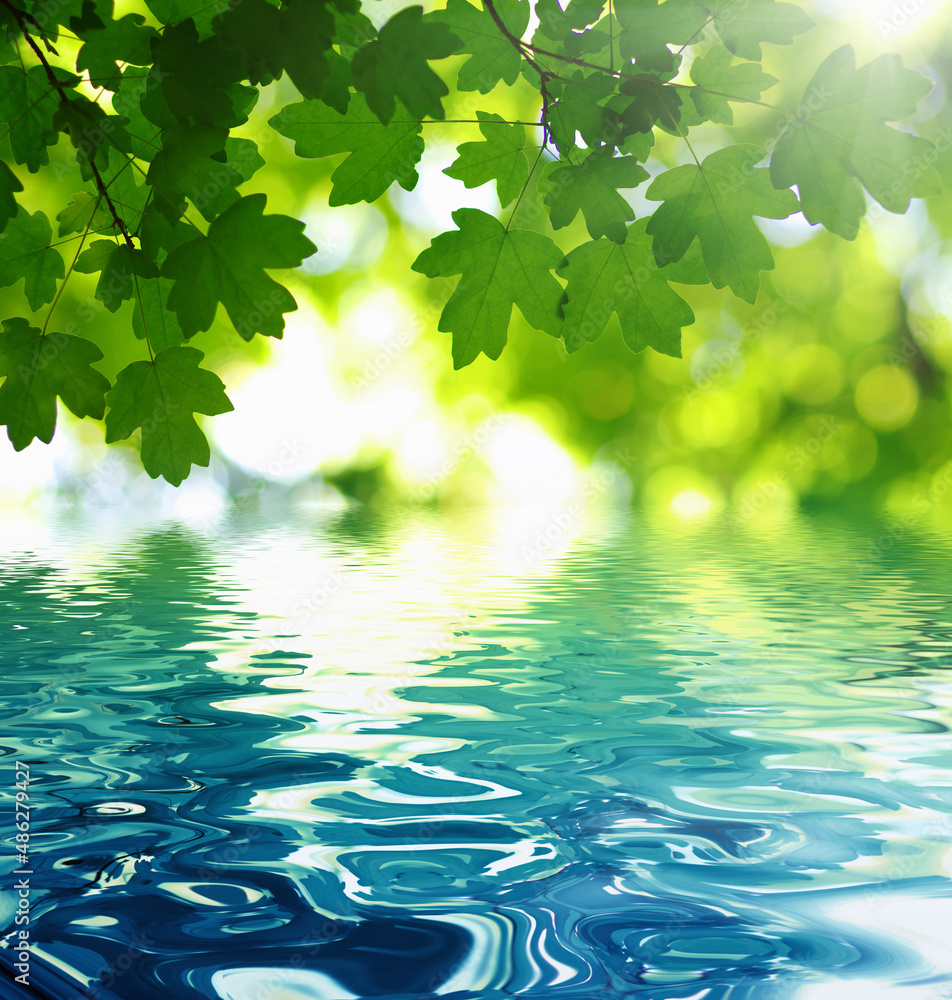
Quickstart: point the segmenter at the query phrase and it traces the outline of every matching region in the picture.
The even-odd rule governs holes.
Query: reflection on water
[[[311,508],[272,514],[245,512],[189,522],[77,512],[7,519],[0,575],[4,788],[13,789],[15,760],[31,762],[32,993],[13,983],[14,895],[3,896],[2,996],[256,1000],[346,1000],[353,997],[711,1000],[933,1000],[952,996],[952,748],[949,737],[952,639],[952,537],[935,528],[888,536],[884,527],[819,514],[744,525],[626,511],[329,512]],[[13,872],[11,828],[3,863]]]

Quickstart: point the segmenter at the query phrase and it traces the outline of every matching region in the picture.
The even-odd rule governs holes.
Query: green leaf
[[[713,24],[723,42],[730,51],[742,58],[760,60],[762,56],[761,42],[786,45],[792,43],[796,36],[805,32],[814,26],[813,20],[799,7],[794,4],[765,0],[709,0],[708,5],[713,16]]]
[[[647,190],[647,199],[663,201],[648,223],[647,232],[654,237],[654,255],[659,264],[678,261],[684,256],[694,239],[698,238],[706,267],[715,288],[729,286],[736,295],[751,303],[755,301],[759,286],[759,271],[772,269],[775,264],[768,244],[752,217],[785,218],[799,208],[796,197],[791,190],[778,191],[771,184],[768,170],[754,168],[765,155],[765,150],[750,144],[737,144],[715,151],[701,163],[679,166],[658,176]]]
[[[0,159],[0,233],[4,230],[8,221],[17,214],[18,208],[14,195],[23,190],[23,185],[5,162]]]
[[[109,410],[106,416],[106,442],[111,443],[129,437],[137,428],[141,428],[141,459],[146,472],[153,478],[163,477],[173,485],[179,485],[188,475],[192,465],[207,466],[210,458],[208,442],[194,418],[195,413],[213,415],[231,411],[233,407],[218,376],[198,366],[204,356],[200,350],[186,346],[171,346],[156,354],[153,361],[135,361],[121,371],[106,398]]]
[[[458,148],[458,156],[452,165],[443,171],[446,175],[462,181],[467,188],[477,187],[492,180],[496,181],[500,204],[504,207],[516,198],[529,179],[529,166],[524,150],[527,139],[524,125],[508,125],[500,115],[480,111],[476,111],[484,141],[462,143]]]
[[[168,309],[168,297],[173,286],[173,281],[159,275],[139,280],[137,300],[133,314],[133,331],[140,340],[147,337],[153,352],[159,352],[168,347],[182,344],[185,338],[175,314]]]
[[[206,38],[213,33],[213,21],[215,17],[229,10],[231,5],[230,0],[146,0],[146,4],[155,17],[164,25],[177,25],[188,19],[193,20],[200,37]]]
[[[307,101],[287,106],[269,121],[274,130],[295,141],[295,154],[302,157],[315,158],[346,152],[351,153],[334,171],[331,178],[333,186],[329,201],[330,206],[376,201],[396,180],[405,190],[413,190],[418,180],[416,166],[424,151],[421,125],[415,121],[383,125],[368,107],[363,97],[357,94],[350,102],[346,114],[341,114],[321,101]]]
[[[140,100],[150,91],[149,85],[152,78],[142,73],[141,69],[130,67],[125,70],[117,91],[112,98],[113,109],[128,120],[126,130],[132,140],[130,150],[135,157],[150,162],[162,147],[162,132],[176,122],[163,101],[157,102],[166,115],[158,122],[154,122],[144,115]],[[158,83],[156,79],[153,93],[158,93]]]
[[[726,49],[719,46],[710,50],[691,64],[691,79],[697,85],[690,92],[698,113],[703,117],[717,123],[733,125],[733,112],[728,101],[758,101],[762,93],[779,82],[776,78],[764,73],[758,63],[744,63],[732,65],[732,56]]]
[[[215,218],[215,209],[223,196],[227,199],[244,178],[237,168],[226,162],[226,143],[227,129],[177,124],[166,132],[162,151],[155,156],[147,173],[147,183],[155,189],[157,206],[172,225],[186,211],[185,198],[191,200],[207,220]]]
[[[497,219],[476,209],[460,209],[452,214],[459,230],[441,234],[417,258],[411,268],[431,278],[461,274],[461,279],[441,314],[438,330],[453,333],[452,353],[455,369],[470,364],[482,352],[494,360],[498,358],[506,342],[512,306],[516,304],[528,324],[557,338],[560,327],[559,305],[563,290],[550,271],[564,262],[563,252],[546,236],[523,230],[506,230]]]
[[[128,121],[122,116],[108,115],[101,106],[82,95],[76,95],[59,104],[54,117],[54,126],[66,133],[77,152],[77,158],[84,168],[83,175],[88,181],[93,175],[87,164],[94,162],[99,169],[106,169],[110,150],[117,149],[128,153],[132,147],[132,139],[125,130]]]
[[[104,357],[99,348],[88,340],[60,333],[50,333],[44,336],[24,318],[3,320],[3,331],[0,337],[0,374],[6,377],[0,389],[0,423],[7,425],[8,437],[17,451],[25,449],[35,437],[49,444],[55,431],[57,395],[76,417],[102,418],[104,411],[104,396],[109,387],[107,379],[90,365]]]
[[[587,146],[592,147],[613,139],[616,135],[607,127],[612,115],[601,103],[613,93],[616,81],[607,73],[596,72],[587,74],[576,70],[572,78],[565,82],[558,97],[548,108],[547,120],[550,132],[560,153],[564,156],[576,148],[575,135],[577,131]]]
[[[288,291],[265,274],[265,268],[294,268],[317,249],[303,234],[304,223],[282,215],[263,216],[266,199],[264,193],[244,197],[212,223],[207,234],[182,245],[171,252],[162,267],[162,275],[175,281],[168,299],[168,307],[175,312],[184,334],[188,337],[211,326],[219,302],[223,303],[238,333],[248,341],[256,332],[281,338],[284,327],[283,313],[297,310],[296,302]]]
[[[161,92],[169,109],[177,120],[210,127],[229,123],[240,116],[230,89],[242,76],[241,60],[237,53],[223,49],[216,38],[200,40],[194,22],[190,19],[167,29],[152,42],[155,75],[160,79]]]
[[[82,17],[69,19],[70,30],[84,41],[76,62],[77,71],[88,70],[90,79],[93,86],[116,90],[122,77],[117,62],[130,63],[139,66],[148,65],[151,61],[150,41],[157,33],[150,27],[145,26],[145,18],[138,14],[128,14],[118,20],[108,16],[104,22],[91,0],[84,0]]]
[[[563,228],[571,223],[579,211],[583,213],[589,233],[594,240],[604,235],[619,243],[625,242],[627,229],[626,222],[634,218],[634,212],[628,203],[618,192],[618,188],[634,188],[650,176],[634,156],[614,156],[611,147],[589,154],[578,166],[571,164],[556,165],[543,176],[542,185],[548,189],[544,201],[555,229]]]
[[[59,136],[53,120],[60,104],[42,67],[32,66],[25,74],[19,66],[2,66],[0,70],[0,121],[8,126],[11,149],[15,163],[26,165],[30,173],[49,163],[47,147],[55,144]]]
[[[101,197],[88,192],[77,192],[72,195],[68,206],[57,215],[58,227],[58,236],[62,237],[74,232],[97,231],[112,226],[112,218]]]
[[[137,282],[141,279],[158,276],[158,272],[152,260],[140,250],[107,240],[95,241],[74,263],[74,270],[83,273],[102,272],[94,295],[111,312],[116,312],[124,302],[135,297]]]
[[[566,262],[557,272],[567,282],[562,335],[567,351],[572,353],[601,336],[613,313],[618,316],[624,341],[635,353],[649,346],[660,353],[681,358],[681,329],[693,323],[695,318],[690,306],[668,285],[669,280],[689,284],[706,284],[708,277],[699,253],[693,248],[678,262],[661,269],[654,258],[650,238],[646,233],[646,220],[640,220],[629,227],[623,244],[604,239],[584,244],[569,253]]]
[[[8,223],[0,238],[0,287],[7,287],[17,282],[20,278],[24,278],[24,291],[31,309],[35,311],[54,298],[56,291],[56,281],[64,277],[65,271],[63,260],[58,251],[51,247],[52,232],[48,217],[41,211],[31,215],[21,206],[16,214]]]
[[[248,79],[252,84],[269,83],[285,71],[305,99],[322,97],[330,70],[328,55],[334,40],[335,21],[332,12],[325,3],[312,0],[286,0],[281,9],[266,0],[242,0],[215,21],[216,32],[225,46],[239,52]]]
[[[620,40],[621,51],[626,59],[635,59],[638,71],[670,72],[676,64],[676,56],[667,48],[667,44],[684,45],[699,40],[710,15],[704,7],[690,0],[668,0],[660,4],[655,0],[624,0],[615,7],[615,14],[624,32]]]
[[[477,91],[484,94],[489,92],[501,81],[511,86],[518,80],[523,59],[511,43],[501,32],[487,9],[481,10],[465,0],[448,0],[445,8],[424,15],[424,23],[444,25],[461,41],[455,51],[471,55],[458,70],[457,88],[462,91]],[[516,38],[522,38],[529,24],[530,8],[529,0],[497,0],[495,7],[503,23]]]
[[[578,31],[595,22],[601,17],[605,4],[605,0],[572,0],[564,10],[558,0],[537,0],[535,11],[539,19],[539,31],[548,38],[562,42],[571,32]]]
[[[394,117],[395,98],[400,100],[414,118],[422,119],[428,115],[438,120],[445,117],[440,98],[449,93],[446,85],[428,65],[428,60],[447,57],[460,48],[461,40],[443,23],[422,20],[422,7],[414,5],[403,9],[382,27],[376,39],[358,50],[352,61],[353,85],[365,95],[368,106],[385,125]]]
[[[910,116],[933,85],[920,73],[904,68],[898,55],[883,55],[857,70],[853,48],[847,44],[827,57],[807,86],[797,119],[786,127],[775,146],[770,167],[772,181],[779,189],[797,185],[805,218],[847,239],[854,239],[866,210],[863,186],[885,209],[898,214],[906,212],[911,197],[924,197],[942,192],[940,177],[931,165],[935,150],[930,142],[884,124]]]

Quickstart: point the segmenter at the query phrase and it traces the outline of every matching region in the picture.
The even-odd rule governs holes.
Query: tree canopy
[[[194,465],[208,465],[210,448],[194,416],[230,410],[224,386],[196,346],[222,310],[242,339],[280,338],[296,298],[271,272],[296,268],[321,249],[305,234],[305,223],[270,210],[265,195],[240,190],[265,163],[260,144],[242,133],[264,88],[283,78],[298,96],[269,119],[268,128],[291,141],[300,158],[341,157],[332,174],[331,207],[378,201],[395,184],[412,191],[429,137],[467,126],[444,172],[470,188],[495,181],[502,213],[464,207],[411,265],[420,275],[453,282],[438,323],[450,336],[454,368],[502,354],[515,307],[532,328],[562,341],[570,354],[599,338],[614,315],[628,349],[681,357],[681,331],[695,320],[683,286],[709,284],[752,304],[775,257],[756,220],[802,215],[845,240],[854,240],[871,202],[894,214],[941,189],[933,145],[902,125],[931,90],[932,82],[888,53],[860,66],[850,44],[822,54],[798,102],[783,108],[763,96],[782,82],[761,67],[766,49],[789,45],[814,26],[799,5],[775,0],[488,0],[449,0],[442,10],[408,5],[376,27],[354,0],[153,0],[118,17],[113,0],[0,0],[0,122],[6,130],[0,172],[0,284],[19,295],[18,315],[4,316],[0,343],[0,417],[16,450],[53,438],[57,399],[77,416],[105,419],[107,442],[123,441],[140,430],[142,463],[149,474],[179,485]],[[109,381],[95,366],[104,358],[92,319],[57,310],[66,283],[77,273],[98,276],[94,297],[110,314],[122,310],[143,353]],[[23,177],[62,167],[50,154],[67,143],[80,176],[78,186],[53,220],[26,202]],[[754,143],[734,125],[735,108],[747,103],[771,110],[779,126],[768,144]],[[532,88],[535,113],[515,120],[506,93],[513,87]],[[682,151],[674,164],[656,155],[663,135]],[[466,94],[467,118],[447,119],[446,104]]]

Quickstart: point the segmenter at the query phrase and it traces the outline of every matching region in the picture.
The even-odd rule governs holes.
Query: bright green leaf
[[[51,442],[55,429],[57,395],[77,417],[103,418],[104,396],[109,387],[107,379],[90,365],[103,357],[99,347],[87,340],[54,331],[44,336],[24,318],[3,320],[3,331],[0,335],[0,374],[6,378],[0,389],[0,423],[7,425],[8,437],[17,451],[25,449],[35,437],[46,443]]]
[[[419,179],[415,167],[423,154],[424,146],[419,122],[412,120],[394,121],[384,126],[368,107],[363,97],[357,94],[350,103],[344,116],[320,101],[307,101],[289,105],[269,121],[272,127],[281,134],[295,141],[295,153],[302,157],[321,157],[346,152],[351,153],[332,173],[333,186],[329,201],[331,206],[375,201],[396,181],[406,190],[412,190]],[[398,105],[398,120],[404,112]]]
[[[100,195],[88,192],[77,192],[72,195],[68,206],[57,215],[58,227],[58,236],[62,237],[75,232],[97,231],[112,226],[112,219]]]
[[[857,70],[853,48],[847,44],[827,57],[807,87],[798,117],[786,127],[774,149],[770,167],[773,183],[779,188],[798,185],[804,217],[847,239],[854,239],[866,209],[863,187],[887,210],[897,213],[906,212],[911,198],[941,193],[941,180],[931,164],[935,154],[931,142],[885,125],[911,115],[933,84],[916,71],[904,68],[898,55],[883,55]]]
[[[153,478],[163,477],[177,487],[188,475],[192,465],[207,466],[210,458],[208,442],[194,418],[195,413],[213,415],[231,411],[233,407],[218,376],[198,366],[204,356],[200,350],[187,346],[170,346],[155,355],[154,361],[136,361],[121,371],[106,398],[109,410],[106,416],[106,442],[111,443],[129,437],[137,428],[141,428],[141,459],[146,472]]]
[[[284,328],[283,314],[297,309],[296,302],[288,291],[265,274],[265,268],[294,268],[317,249],[303,233],[304,223],[282,215],[263,215],[267,196],[256,194],[243,198],[212,223],[207,234],[182,245],[171,252],[161,268],[163,276],[174,280],[174,287],[168,297],[168,307],[176,313],[184,334],[188,337],[211,326],[219,302],[223,303],[238,333],[248,341],[256,332],[280,338]]]
[[[467,188],[477,187],[495,179],[500,203],[504,207],[516,198],[529,179],[529,166],[524,150],[527,139],[524,125],[509,125],[499,115],[476,111],[484,141],[463,143],[457,148],[458,156],[452,165],[443,171],[449,176],[462,181]]]
[[[615,6],[615,15],[625,31],[620,40],[621,50],[626,59],[635,59],[638,71],[668,72],[676,62],[676,58],[667,47],[668,43],[679,46],[699,40],[710,16],[705,7],[690,0],[666,0],[660,4],[655,0],[623,0]]]
[[[56,281],[64,277],[65,271],[64,262],[58,251],[51,247],[52,231],[48,218],[41,210],[31,215],[21,206],[17,213],[8,223],[0,238],[0,287],[7,287],[17,282],[20,278],[24,278],[24,291],[31,309],[35,311],[55,297]]]
[[[691,78],[696,85],[690,92],[698,113],[703,117],[720,124],[733,124],[733,112],[728,101],[757,101],[763,92],[777,84],[778,79],[763,72],[759,64],[755,63],[732,64],[732,55],[724,48],[718,46],[711,49],[692,63]]]
[[[601,336],[612,314],[617,315],[625,342],[632,351],[638,352],[649,346],[661,353],[681,358],[681,329],[695,322],[694,313],[685,301],[669,287],[669,280],[689,284],[706,284],[708,277],[699,253],[692,249],[680,261],[662,269],[658,265],[651,250],[651,239],[646,233],[646,220],[640,220],[629,227],[623,244],[604,239],[584,244],[569,253],[565,265],[558,269],[558,275],[567,281],[562,336],[567,350],[572,353]]]
[[[477,91],[486,95],[501,81],[511,86],[518,78],[523,60],[510,41],[501,32],[487,9],[481,10],[466,0],[448,0],[445,8],[424,15],[424,23],[445,25],[461,42],[455,51],[471,55],[458,70],[457,88],[462,91]],[[495,7],[503,23],[515,38],[521,38],[527,29],[530,15],[530,3],[526,0],[497,0]]]
[[[662,174],[654,180],[647,192],[647,199],[663,201],[648,223],[647,232],[654,237],[653,251],[660,265],[681,260],[696,237],[699,241],[704,262],[715,288],[729,286],[736,295],[749,302],[755,302],[759,287],[759,271],[773,269],[774,261],[767,242],[752,217],[785,218],[798,209],[797,197],[789,190],[778,191],[771,184],[768,170],[754,167],[765,155],[765,150],[750,144],[737,144],[715,151],[700,164],[682,165]]]
[[[11,150],[16,163],[26,165],[31,173],[50,162],[47,147],[56,143],[58,136],[53,122],[59,106],[57,98],[42,67],[32,66],[25,74],[19,66],[2,66],[0,70],[0,121],[8,126]]]
[[[762,57],[761,42],[785,45],[792,43],[796,36],[805,32],[814,26],[813,20],[799,7],[794,4],[769,0],[709,0],[707,5],[710,9],[714,27],[729,50],[742,58],[758,60]]]
[[[512,307],[516,305],[530,326],[558,337],[560,326],[559,304],[564,290],[550,271],[564,262],[563,252],[546,236],[523,230],[506,230],[497,219],[476,209],[460,209],[452,214],[459,230],[441,234],[417,258],[411,268],[430,277],[463,275],[440,317],[439,331],[453,333],[453,361],[456,369],[469,365],[482,352],[495,361],[506,343]]]
[[[628,220],[634,219],[634,211],[617,190],[634,188],[650,176],[633,156],[614,156],[611,147],[589,154],[578,166],[570,164],[556,165],[544,175],[542,185],[548,189],[544,201],[549,210],[552,224],[555,229],[563,228],[573,221],[579,211],[583,213],[589,233],[594,240],[604,235],[619,243],[625,242]]]

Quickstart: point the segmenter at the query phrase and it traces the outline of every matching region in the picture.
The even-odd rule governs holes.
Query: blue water
[[[824,512],[756,522],[622,510],[588,514],[523,509],[393,513],[305,508],[186,515],[59,509],[6,516],[0,565],[4,866],[0,995],[15,998],[310,1000],[525,997],[534,1000],[935,1000],[952,997],[952,533],[932,523],[862,521]],[[13,805],[15,761],[30,765],[29,987],[16,983]]]

